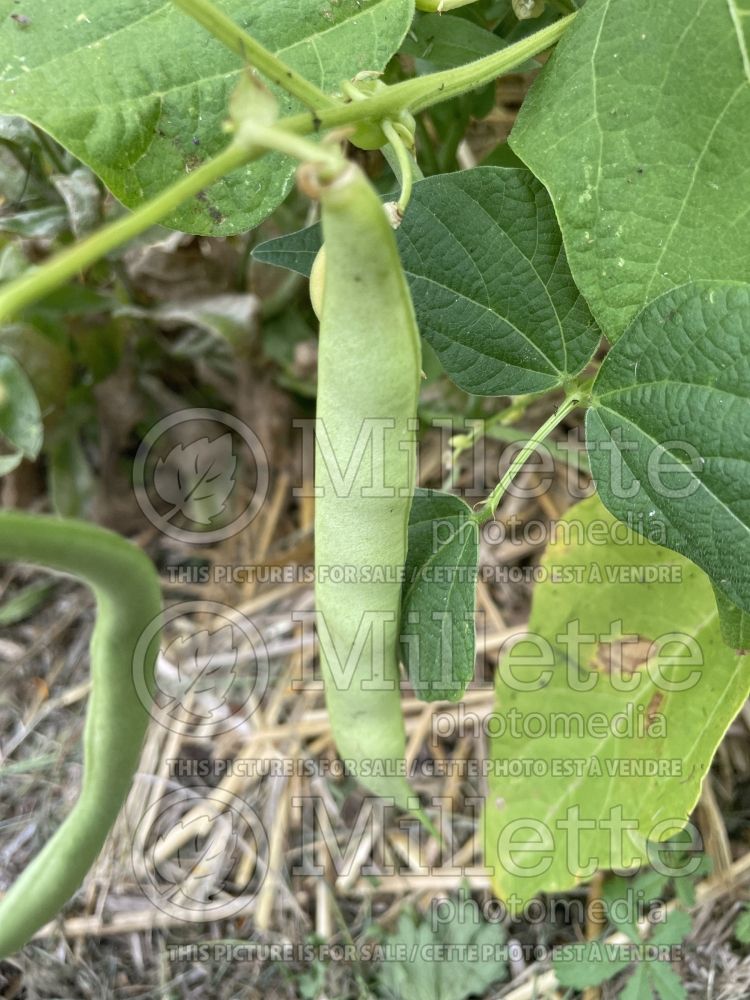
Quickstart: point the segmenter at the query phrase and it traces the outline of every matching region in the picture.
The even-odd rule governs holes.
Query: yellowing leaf
[[[486,857],[495,890],[502,897],[531,898],[539,892],[565,891],[600,869],[635,869],[650,857],[648,842],[668,839],[687,821],[719,741],[746,698],[750,684],[748,660],[723,644],[711,582],[698,568],[685,559],[630,532],[595,497],[569,510],[543,560],[547,578],[537,586],[527,640],[521,640],[501,662],[496,687],[496,711],[485,724],[492,735],[489,792],[485,813]]]

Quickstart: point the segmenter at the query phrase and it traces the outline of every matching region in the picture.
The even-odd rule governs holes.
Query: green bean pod
[[[407,810],[414,797],[404,773],[405,735],[400,700],[398,645],[401,583],[407,551],[407,530],[416,472],[416,416],[421,370],[420,340],[411,298],[398,254],[394,233],[374,189],[358,167],[348,163],[334,180],[327,183],[318,177],[325,251],[318,368],[315,531],[316,601],[319,620],[321,663],[332,730],[339,754],[367,789]],[[353,474],[342,486],[341,471],[354,468]]]
[[[98,613],[90,644],[91,688],[84,733],[84,772],[80,796],[65,820],[0,901],[0,959],[20,949],[40,927],[53,918],[76,891],[96,859],[128,794],[149,720],[148,708],[139,698],[134,681],[134,662],[140,638],[162,611],[157,574],[148,558],[137,547],[110,531],[81,522],[13,512],[0,513],[0,560],[35,564],[81,578],[95,592]],[[135,666],[144,673],[147,689],[153,693],[153,678],[159,638],[157,627]]]

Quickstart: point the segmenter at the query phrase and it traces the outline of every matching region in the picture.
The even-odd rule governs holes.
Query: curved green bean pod
[[[401,582],[406,557],[408,521],[416,474],[416,415],[421,369],[420,342],[412,302],[398,254],[394,233],[374,190],[358,167],[348,163],[330,183],[318,176],[325,254],[318,368],[315,537],[316,605],[329,637],[321,636],[321,664],[332,731],[340,755],[370,792],[392,799],[407,810],[413,795],[404,772],[405,736],[400,701],[398,643]],[[343,490],[337,475],[351,463],[357,468]],[[349,579],[334,579],[331,571],[348,567]],[[353,655],[357,659],[351,672],[342,668]],[[365,645],[359,645],[371,626]]]
[[[139,700],[133,677],[135,650],[145,629],[160,615],[161,605],[158,578],[150,561],[140,550],[120,536],[99,527],[81,522],[7,511],[0,514],[0,560],[35,564],[82,578],[95,593],[98,613],[90,644],[92,684],[84,732],[84,772],[81,793],[69,815],[0,901],[0,959],[20,949],[43,924],[52,919],[78,888],[99,853],[129,791],[149,719],[147,707]],[[144,672],[148,689],[153,692],[153,675],[158,646],[158,628],[136,667]]]

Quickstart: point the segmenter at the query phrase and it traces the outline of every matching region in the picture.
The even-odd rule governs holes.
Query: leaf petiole
[[[494,518],[497,509],[502,499],[515,478],[530,457],[549,435],[581,402],[581,394],[577,392],[568,396],[560,406],[529,440],[519,452],[481,509],[474,514],[475,521],[481,525]]]
[[[455,435],[450,442],[453,453],[451,461],[454,465],[461,455],[473,447],[479,440],[491,434],[492,430],[499,426],[510,426],[519,420],[533,402],[543,397],[546,393],[532,393],[516,397],[510,405],[495,413],[486,420],[476,420],[468,433]]]

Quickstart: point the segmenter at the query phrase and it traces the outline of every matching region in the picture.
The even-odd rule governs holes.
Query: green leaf
[[[629,945],[613,944],[600,940],[563,946],[561,956],[554,959],[553,963],[554,971],[561,986],[581,990],[590,987],[598,986],[611,979],[629,966],[633,959],[628,955]],[[626,957],[618,957],[624,953]]]
[[[417,186],[399,233],[399,247],[409,280],[421,333],[433,348],[451,379],[465,391],[482,395],[514,395],[550,389],[581,370],[590,359],[601,335],[568,271],[560,234],[548,195],[536,179],[525,170],[481,166],[469,171],[428,178]]]
[[[635,870],[654,854],[648,840],[663,842],[684,825],[699,796],[701,783],[724,732],[743,704],[750,686],[748,660],[723,644],[710,582],[693,563],[640,537],[612,518],[596,496],[572,508],[560,521],[540,566],[545,577],[536,586],[528,634],[500,662],[496,685],[496,712],[492,715],[488,798],[485,812],[486,860],[498,896],[529,899],[539,892],[564,892],[600,869]]]
[[[322,243],[322,229],[319,222],[298,231],[268,240],[253,248],[252,257],[260,262],[290,270],[309,278],[316,257]]]
[[[461,904],[455,920],[442,922],[434,930],[427,921],[419,922],[414,914],[408,911],[400,916],[395,934],[385,940],[386,953],[405,954],[405,958],[386,958],[379,967],[379,980],[384,996],[392,1000],[463,1000],[473,996],[483,996],[490,985],[507,978],[507,968],[503,959],[505,931],[501,924],[478,920],[476,911],[470,902]]]
[[[470,509],[459,497],[438,491],[417,489],[411,508],[408,534],[409,541],[401,608],[401,642],[402,658],[415,692],[424,701],[460,700],[474,673],[475,657],[475,599],[478,553],[478,529]]]
[[[64,408],[74,372],[74,361],[64,341],[58,342],[29,323],[5,325],[0,330],[0,353],[9,355],[20,365],[31,384],[41,410],[47,419]],[[57,316],[57,330],[59,334],[62,317]],[[101,336],[101,323],[96,333]]]
[[[750,159],[747,154],[747,122],[750,115],[749,23],[737,0],[587,0],[524,103],[510,143],[550,191],[563,232],[573,274],[605,334],[615,341],[642,307],[665,290],[696,278],[746,280],[750,249],[750,228],[742,208],[750,182]]]
[[[78,0],[25,0],[22,8],[31,21],[24,31],[10,18],[0,20],[0,111],[23,116],[41,127],[99,175],[108,187],[127,207],[134,208],[224,148],[228,140],[221,126],[227,114],[228,100],[242,70],[242,61],[173,5],[163,0],[131,0],[127,3],[93,0],[83,6]],[[218,0],[218,6],[241,26],[307,78],[329,92],[361,70],[382,70],[401,42],[413,17],[413,0],[340,0],[336,4],[313,0],[249,2],[245,0]],[[225,235],[250,229],[273,211],[290,190],[296,164],[275,154],[229,176],[177,212],[165,224],[188,232]],[[300,110],[299,104],[277,90],[282,115]]]
[[[714,592],[720,618],[722,634],[725,642],[732,648],[739,650],[747,650],[750,646],[750,615],[743,611],[730,601],[721,590],[714,586]]]
[[[452,15],[428,14],[417,18],[400,51],[415,58],[429,70],[439,70],[452,68],[493,53],[505,47],[506,43],[497,35],[466,19]]]
[[[634,908],[631,901],[635,897],[646,904],[660,897],[660,888],[669,881],[665,876],[656,883],[652,880],[655,874],[652,869],[647,869],[635,878],[631,878],[612,874],[605,880],[602,891],[602,900],[604,904],[607,921],[617,930],[623,933],[634,943],[640,943],[641,938],[637,922],[640,915]]]
[[[48,489],[54,511],[58,516],[87,519],[91,517],[91,510],[96,492],[96,480],[83,448],[77,427],[70,421],[58,430],[63,432],[55,434],[49,445]]]
[[[52,239],[68,229],[69,220],[66,208],[62,205],[50,205],[41,208],[5,214],[0,219],[0,231],[28,238],[39,239]]]
[[[8,627],[25,620],[32,615],[47,599],[56,587],[56,581],[40,580],[26,586],[0,604],[0,627]]]
[[[499,144],[484,158],[481,164],[487,166],[518,167],[522,168],[524,164],[516,154],[515,154],[507,141]]]
[[[673,910],[667,914],[664,924],[656,925],[649,938],[649,944],[668,947],[680,945],[691,932],[693,923],[689,914],[681,910]]]
[[[583,370],[596,348],[600,334],[568,271],[560,233],[549,197],[536,179],[525,169],[482,167],[428,178],[414,185],[413,197],[396,237],[414,302],[421,333],[435,351],[450,378],[465,391],[482,395],[516,395],[553,388]],[[308,230],[262,244],[253,254],[257,259],[306,272],[318,247],[319,234]]]
[[[688,994],[678,975],[666,961],[649,961],[646,965],[652,986],[660,1000],[687,1000]]]
[[[646,962],[642,962],[637,965],[633,974],[629,979],[620,996],[622,1000],[653,1000],[653,992],[650,979],[648,966]]]
[[[593,386],[592,405],[586,420],[587,443],[592,472],[603,501],[612,513],[646,536],[694,560],[737,607],[750,612],[750,322],[750,285],[699,282],[665,293],[642,311],[607,357]]]
[[[14,448],[20,455],[32,460],[36,458],[41,448],[43,436],[42,419],[38,401],[31,383],[23,368],[8,354],[0,354],[0,433]]]
[[[734,927],[734,935],[738,941],[744,944],[750,944],[750,907],[746,907],[738,917]]]

